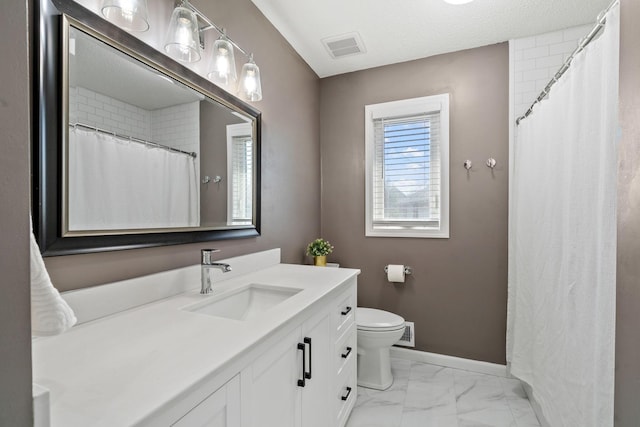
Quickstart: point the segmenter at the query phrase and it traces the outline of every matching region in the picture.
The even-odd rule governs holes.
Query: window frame
[[[252,137],[252,129],[250,123],[239,123],[237,124],[227,125],[226,129],[227,137],[227,218],[227,225],[244,225],[246,221],[237,221],[233,216],[234,190],[233,192],[234,184],[233,157],[234,149],[233,144],[234,138],[247,136]],[[252,170],[252,185],[254,185],[253,174],[255,174],[255,170]],[[255,156],[255,150],[253,154]]]
[[[450,233],[449,206],[449,93],[435,95],[394,101],[382,103],[366,105],[365,112],[365,236],[370,237],[444,238],[449,238]],[[383,117],[388,118],[408,116],[436,112],[440,112],[440,180],[441,184],[440,193],[440,216],[439,227],[429,227],[426,221],[413,222],[405,225],[392,221],[386,226],[373,225],[373,200],[375,148],[374,119]]]

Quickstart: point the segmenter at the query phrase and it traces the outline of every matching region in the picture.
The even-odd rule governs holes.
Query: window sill
[[[400,228],[386,229],[377,228],[375,229],[367,229],[365,233],[365,237],[390,237],[413,238],[438,238],[449,239],[449,230],[431,229],[424,230],[408,229],[398,229]]]

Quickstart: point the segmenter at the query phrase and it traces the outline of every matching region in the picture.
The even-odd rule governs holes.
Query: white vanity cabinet
[[[63,295],[74,309],[81,325],[59,336],[40,338],[33,341],[34,381],[50,391],[51,426],[212,427],[343,427],[356,400],[356,336],[355,313],[358,270],[323,268],[280,263],[280,250],[270,251],[222,260],[235,267],[226,280],[217,280],[214,295],[202,296],[197,289],[182,291],[186,283],[199,283],[201,267],[197,265],[70,293]],[[252,306],[255,316],[240,319],[197,310],[205,304],[213,305],[219,302],[253,288],[272,291],[266,295],[277,299],[276,305],[264,307],[273,301],[264,297]],[[245,299],[236,299],[238,311]]]
[[[234,378],[212,394],[172,425],[172,427],[241,427],[240,382],[239,374],[234,377]]]
[[[243,407],[250,421],[246,427],[325,427],[331,425],[329,413],[330,409],[329,398],[331,379],[329,365],[330,324],[328,310],[322,310],[318,315],[314,316],[274,345],[249,367],[242,372],[243,380]]]
[[[243,427],[260,426],[267,426],[296,427],[299,409],[299,394],[297,381],[301,373],[297,345],[300,341],[300,329],[297,328],[263,354],[249,367],[242,371],[242,410],[247,421],[243,423]]]
[[[242,427],[343,427],[357,395],[355,385],[356,374],[355,329],[355,278],[347,290],[323,306],[297,328],[275,343],[250,366],[242,372],[243,380],[242,406],[250,421]],[[347,350],[337,347],[351,345],[353,350],[342,358]],[[347,392],[346,386],[353,391]]]
[[[357,305],[355,279],[353,279],[353,286],[349,286],[335,301],[331,312],[332,324],[332,350],[331,359],[332,373],[334,380],[330,396],[333,407],[332,414],[334,418],[329,425],[339,427],[344,427],[349,415],[355,404],[357,396],[357,373],[356,369],[357,351],[357,329],[355,319],[356,303]]]
[[[331,425],[331,406],[329,398],[330,389],[333,382],[332,369],[330,357],[331,353],[332,339],[329,311],[325,309],[316,317],[309,319],[302,327],[303,344],[308,345],[307,352],[308,359],[305,364],[309,374],[305,378],[305,386],[300,388],[301,402],[301,427],[320,427]]]

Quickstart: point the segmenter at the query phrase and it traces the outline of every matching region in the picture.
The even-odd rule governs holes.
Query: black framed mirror
[[[34,231],[44,256],[117,250],[259,236],[260,230],[260,143],[261,113],[189,69],[74,2],[41,0],[38,20],[40,27],[35,72],[33,172],[32,183]]]

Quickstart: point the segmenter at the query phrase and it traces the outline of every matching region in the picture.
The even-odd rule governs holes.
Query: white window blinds
[[[253,162],[253,144],[251,136],[234,136],[232,139],[232,187],[231,189],[232,195],[231,199],[232,203],[231,212],[232,220],[235,224],[240,223],[245,223],[250,224],[252,219],[252,192],[253,172],[252,168]]]
[[[426,237],[447,238],[449,234],[449,194],[448,170],[449,154],[449,94],[438,95],[369,105],[365,106],[366,184],[366,235],[380,237]]]
[[[373,226],[398,223],[405,225],[418,225],[438,227],[440,216],[440,151],[439,133],[440,112],[409,117],[374,119],[375,152],[373,190]]]

